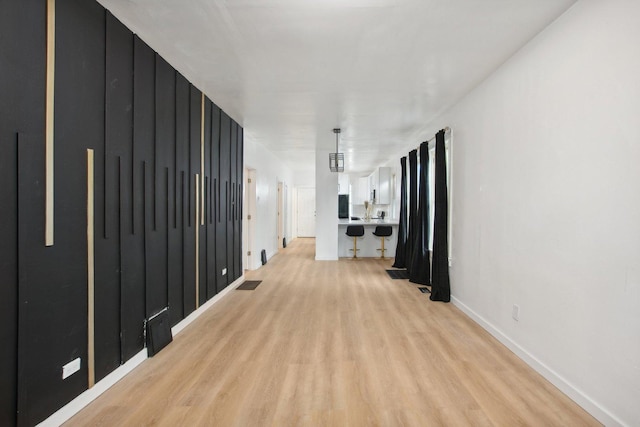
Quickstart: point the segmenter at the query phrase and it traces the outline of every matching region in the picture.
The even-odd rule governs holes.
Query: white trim
[[[56,427],[61,425],[72,417],[121,379],[136,368],[139,365],[147,359],[147,349],[144,348],[129,360],[95,384],[95,386],[85,391],[39,424],[37,426],[46,427]]]
[[[611,427],[616,426],[625,426],[623,422],[572,384],[551,368],[537,358],[527,350],[514,341],[491,323],[478,314],[453,295],[450,300],[457,307],[472,319],[537,372],[550,382],[604,425]]]
[[[227,286],[224,290],[217,294],[196,310],[190,314],[184,319],[173,327],[172,327],[171,331],[174,336],[178,334],[207,310],[220,300],[244,281],[244,275],[242,275],[231,284]]]
[[[70,419],[112,386],[131,372],[148,358],[146,346],[138,353],[125,363],[119,367],[95,384],[92,388],[88,389],[61,408],[36,426],[40,427],[58,427]],[[172,334],[176,335],[184,329],[197,318],[239,285],[245,280],[243,275],[200,307],[172,328]]]

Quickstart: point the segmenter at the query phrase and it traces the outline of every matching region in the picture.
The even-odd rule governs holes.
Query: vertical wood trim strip
[[[95,329],[94,282],[95,275],[94,250],[94,149],[87,149],[87,268],[88,304],[88,359],[87,363],[88,369],[88,388],[94,387],[95,382],[95,350],[94,333]]]
[[[205,151],[204,147],[205,141],[205,96],[202,92],[201,99],[201,136],[200,140],[201,144],[200,155],[200,193],[196,192],[198,193],[200,198],[200,210],[201,208],[200,217],[200,225],[205,225],[204,204],[204,162]]]
[[[196,310],[199,306],[199,225],[199,204],[200,200],[199,197],[200,175],[195,173],[195,188],[196,198],[195,221],[194,227],[195,233],[195,304]]]
[[[52,246],[54,243],[54,117],[55,51],[55,0],[47,0],[47,16],[46,79],[45,148],[45,246]]]

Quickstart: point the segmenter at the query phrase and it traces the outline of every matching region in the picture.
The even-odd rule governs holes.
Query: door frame
[[[284,186],[282,181],[278,181],[277,186],[277,213],[276,217],[277,221],[276,233],[277,237],[277,246],[278,250],[282,249],[283,247],[284,228],[283,224],[284,218],[283,206],[284,194]]]
[[[244,169],[244,176],[245,184],[243,190],[243,219],[242,224],[243,246],[243,250],[242,254],[244,262],[245,270],[251,270],[255,269],[254,262],[256,258],[254,247],[256,212],[256,170],[246,167]]]

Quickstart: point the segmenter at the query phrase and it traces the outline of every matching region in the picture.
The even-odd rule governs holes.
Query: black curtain
[[[429,196],[428,176],[429,168],[428,142],[424,142],[420,145],[419,162],[420,167],[419,176],[419,198],[415,224],[415,236],[412,257],[409,263],[409,281],[416,283],[426,285],[430,284],[429,234],[429,208],[428,204]]]
[[[407,196],[406,198],[407,190],[406,164],[407,158],[406,156],[401,158],[401,181],[400,214],[399,222],[397,243],[395,255],[395,260],[393,266],[395,268],[405,268],[406,264],[405,259],[407,231]]]
[[[415,149],[409,152],[409,197],[408,220],[408,232],[406,242],[405,259],[405,263],[408,271],[410,271],[410,264],[412,259],[416,235],[417,205],[417,150]]]
[[[450,302],[450,286],[448,266],[448,210],[446,158],[445,153],[445,131],[441,130],[436,135],[435,164],[435,203],[434,226],[434,235],[432,269],[432,287],[430,299],[434,301]]]

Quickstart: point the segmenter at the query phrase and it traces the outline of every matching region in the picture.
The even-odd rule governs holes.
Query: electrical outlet
[[[517,321],[519,321],[519,313],[520,309],[518,305],[514,304],[512,308],[512,318]]]
[[[81,364],[81,358],[77,358],[63,366],[62,371],[62,377],[63,381],[65,379],[74,373],[80,370]]]
[[[222,270],[222,274],[223,276],[227,274],[227,268],[223,268]]]

